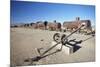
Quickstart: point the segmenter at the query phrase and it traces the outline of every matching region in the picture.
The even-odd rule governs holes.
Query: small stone
[[[41,41],[44,41],[42,38]]]

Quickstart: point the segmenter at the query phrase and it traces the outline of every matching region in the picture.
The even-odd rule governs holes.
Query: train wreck
[[[76,20],[72,21],[64,21],[62,25],[61,22],[57,22],[55,19],[53,22],[45,21],[39,21],[32,23],[25,24],[17,25],[14,26],[14,25],[10,27],[22,27],[27,28],[38,29],[43,30],[56,31],[60,31],[62,32],[65,31],[63,32],[67,31],[72,32],[79,28],[82,23],[85,23],[85,25],[83,29],[82,28],[76,32],[81,33],[85,33],[86,34],[91,33],[96,31],[92,30],[91,21],[89,20],[80,20],[80,17],[76,17]]]
[[[77,29],[82,23],[85,23],[85,25],[83,29],[81,29],[78,31],[79,33],[83,31],[86,33],[92,32],[91,21],[89,20],[80,20],[80,17],[76,17],[76,20],[74,21],[66,21],[63,23],[63,27],[67,30],[73,31]]]

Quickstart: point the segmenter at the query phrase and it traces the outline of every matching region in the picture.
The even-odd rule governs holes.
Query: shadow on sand
[[[72,39],[74,40],[70,40],[64,44],[66,47],[68,45],[73,46],[73,53],[80,49],[82,47],[77,44],[81,44],[82,42],[82,40],[78,41],[74,41],[77,39]],[[67,45],[66,45],[66,44],[67,44]]]

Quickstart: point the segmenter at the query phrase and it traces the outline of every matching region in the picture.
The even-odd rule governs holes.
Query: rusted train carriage
[[[84,28],[80,29],[79,32],[86,32],[87,33],[92,31],[91,22],[90,20],[80,20],[79,18],[74,21],[66,21],[63,23],[63,27],[67,30],[73,31],[74,30],[78,28],[79,28],[82,23],[86,23],[85,24]]]
[[[58,23],[50,22],[47,24],[47,29],[49,30],[56,31],[60,31],[61,29],[61,23],[57,22]]]

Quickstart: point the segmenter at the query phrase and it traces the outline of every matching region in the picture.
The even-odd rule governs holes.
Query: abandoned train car
[[[75,21],[65,21],[63,24],[63,26],[66,30],[73,31],[80,27],[81,24],[84,23],[85,23],[85,24],[84,28],[81,29],[77,32],[83,32],[87,33],[92,31],[91,22],[90,20],[80,20],[80,18],[78,16]]]

